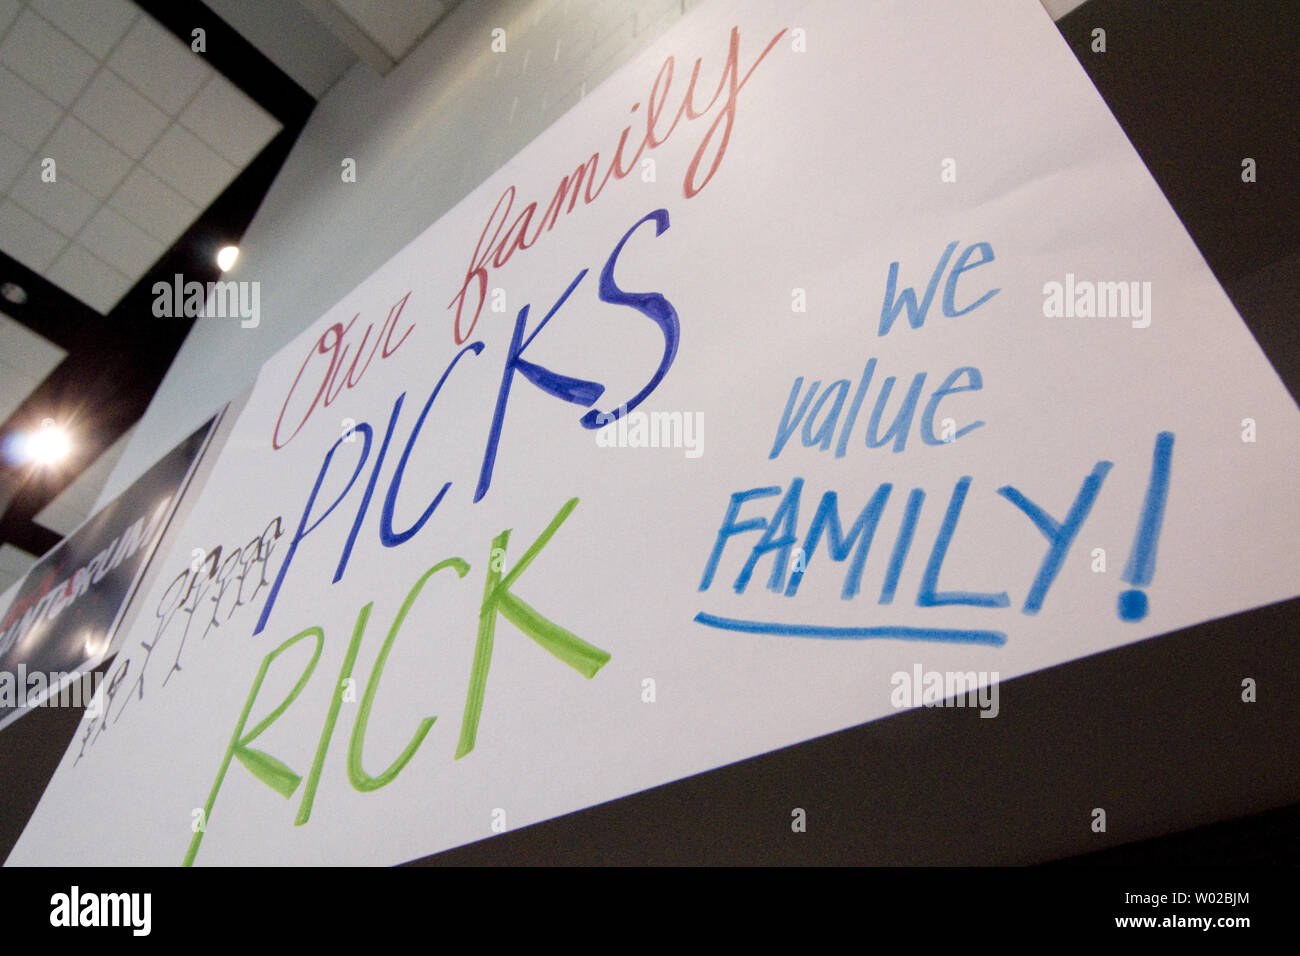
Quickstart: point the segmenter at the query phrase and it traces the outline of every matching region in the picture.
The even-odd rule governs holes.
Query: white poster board
[[[268,362],[125,647],[98,732],[75,741],[9,862],[76,864],[395,864],[913,707],[975,679],[974,705],[995,716],[997,681],[1299,594],[1300,499],[1294,494],[1300,413],[1098,95],[1038,3],[707,3],[692,12]],[[191,569],[191,554],[219,542],[238,557],[219,578]]]

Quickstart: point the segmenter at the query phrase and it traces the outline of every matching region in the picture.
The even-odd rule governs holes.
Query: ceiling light
[[[239,254],[239,250],[237,246],[230,245],[222,248],[217,255],[217,263],[220,269],[224,272],[229,270],[234,264]]]
[[[47,466],[57,463],[66,457],[71,449],[71,442],[66,431],[57,425],[53,420],[48,418],[43,421],[40,429],[27,437],[25,450],[27,458],[34,463]]]
[[[93,658],[99,655],[105,648],[107,643],[105,639],[106,635],[93,629],[87,629],[84,633],[84,651],[87,657]]]
[[[25,289],[21,286],[12,282],[4,282],[0,287],[0,295],[7,301],[16,305],[22,305],[26,302],[28,297]]]

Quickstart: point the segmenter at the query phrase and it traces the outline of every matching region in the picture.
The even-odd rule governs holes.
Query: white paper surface
[[[1035,0],[1013,3],[711,3],[692,12],[268,363],[117,664],[123,673],[100,733],[74,742],[9,863],[37,864],[224,864],[398,863],[893,713],[891,675],[915,670],[1014,676],[1298,594],[1300,413],[1074,58]],[[517,313],[526,304],[531,333],[582,269],[590,270],[522,355],[550,371],[605,386],[593,407],[606,413],[638,393],[661,365],[666,336],[641,310],[599,298],[601,270],[632,225],[661,209],[668,228],[646,221],[627,238],[613,272],[621,290],[664,296],[681,323],[675,358],[639,409],[703,421],[702,443],[692,448],[604,447],[578,422],[590,407],[562,401],[514,374],[487,493],[474,501]],[[602,179],[625,126],[628,155],[641,143],[654,82],[668,56],[675,58],[654,145],[535,240],[486,276],[487,303],[470,331],[477,286],[471,283],[457,343],[452,302],[503,192],[517,190],[499,240],[530,200],[544,212],[559,183],[597,151]],[[590,680],[542,648],[492,606],[495,634],[473,749],[457,758],[489,569],[507,573],[572,498],[579,501],[509,591],[549,621],[610,655]],[[333,324],[355,320],[338,387],[368,323],[376,330],[409,290],[394,332],[368,366],[275,451],[273,429],[301,368],[280,438],[303,418],[330,359],[313,351]],[[833,561],[823,535],[793,596],[788,576],[826,492],[835,491],[844,534],[884,483],[890,484],[854,597],[842,596],[853,559]],[[270,663],[243,730],[252,731],[307,673],[300,696],[250,744],[303,777],[287,800],[235,759],[214,787],[260,666],[277,647],[312,626],[324,632],[318,662],[307,672],[316,639],[303,638]],[[700,588],[733,494],[776,488],[741,505],[736,521],[773,518],[796,478],[804,481],[779,592],[767,588],[780,550],[759,557],[743,594],[734,585],[762,531],[726,537],[711,585]],[[388,653],[360,746],[360,768],[378,778],[429,716],[438,718],[398,774],[376,790],[349,781],[349,748],[372,669],[401,604],[423,572],[452,557],[469,566],[436,571],[416,598]],[[1147,315],[1047,317],[1045,285],[1137,282]],[[1036,504],[1050,532],[1096,471],[1101,484],[1035,613],[1025,611],[1049,541],[1028,515]],[[1167,485],[1149,582],[1124,579],[1145,510],[1160,434],[1172,434]],[[262,632],[253,633],[300,524],[310,526],[345,488],[366,441],[338,444],[309,518],[302,518],[327,452],[354,422],[374,429],[368,457],[340,504],[298,543]],[[379,539],[385,498],[421,408],[458,352],[478,342],[449,372],[411,449],[394,502],[393,529],[408,529],[447,481],[451,484],[426,525],[394,548]],[[811,383],[848,382],[828,451],[815,447],[835,394],[770,457],[797,377],[795,413]],[[218,545],[243,552],[223,581],[168,618],[196,550]],[[926,373],[902,452],[863,440],[885,378],[896,377],[878,432],[886,432],[916,374]],[[914,328],[906,310],[880,335],[890,271],[920,298],[951,242],[923,324]],[[950,443],[926,444],[926,405],[951,372],[977,368],[981,387],[940,397],[932,427],[972,428]],[[398,395],[406,395],[341,580],[333,584]],[[880,601],[913,489],[925,493],[890,602]],[[296,826],[335,688],[340,702],[306,822]],[[815,627],[844,639],[731,630],[697,621],[700,614],[765,628]],[[729,83],[709,108],[736,28],[739,88],[728,125]],[[876,366],[842,457],[835,450],[864,368]],[[716,119],[694,179],[702,180],[729,125],[725,153],[703,187],[688,197],[688,169]],[[360,609],[372,605],[347,688],[338,682]],[[697,111],[666,134],[698,57]],[[1123,621],[1116,602],[1130,589],[1146,594],[1146,617]],[[966,490],[944,554],[935,548],[957,488]]]

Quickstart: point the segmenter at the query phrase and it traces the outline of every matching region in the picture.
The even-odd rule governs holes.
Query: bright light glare
[[[52,465],[64,459],[71,450],[71,442],[66,431],[54,424],[44,425],[36,432],[28,436],[26,443],[26,454],[29,460],[41,465]]]
[[[84,642],[84,650],[87,656],[91,657],[95,657],[104,649],[105,643],[104,638],[106,635],[101,634],[89,629],[85,631]]]
[[[225,246],[217,253],[217,263],[220,269],[224,272],[229,270],[234,264],[239,254],[239,249],[235,246]]]

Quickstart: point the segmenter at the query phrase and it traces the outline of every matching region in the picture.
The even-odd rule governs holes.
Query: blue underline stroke
[[[1003,646],[1007,640],[1007,634],[998,631],[921,628],[894,626],[864,627],[844,627],[751,621],[729,618],[700,612],[694,618],[695,622],[720,629],[738,632],[780,636],[844,640],[889,639]]]

